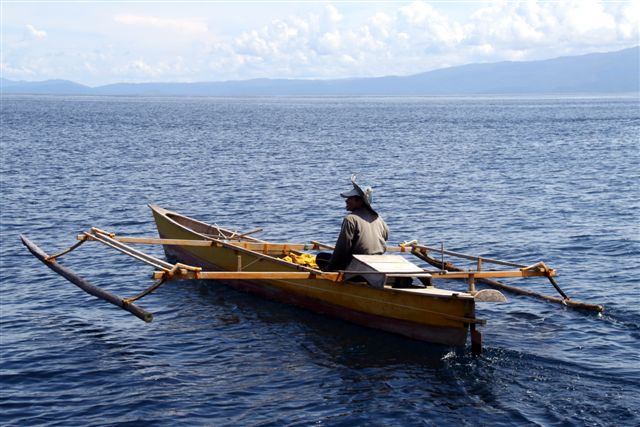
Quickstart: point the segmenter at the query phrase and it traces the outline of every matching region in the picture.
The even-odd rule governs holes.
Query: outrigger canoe
[[[340,273],[326,273],[319,270],[285,261],[281,257],[292,250],[301,249],[298,245],[275,245],[247,236],[237,236],[231,231],[209,225],[152,205],[154,217],[161,238],[196,240],[201,239],[214,239],[221,244],[211,247],[164,246],[166,254],[191,265],[195,265],[211,271],[233,271],[283,273],[301,272],[309,278],[268,280],[236,280],[225,282],[233,287],[275,300],[292,304],[359,324],[421,340],[452,345],[463,345],[466,339],[468,326],[485,322],[475,317],[474,297],[464,292],[453,292],[432,287],[395,289],[390,284],[377,289],[366,282],[344,280]]]
[[[280,243],[263,241],[252,236],[258,230],[242,233],[203,222],[150,204],[160,238],[128,237],[94,228],[78,236],[78,242],[70,248],[50,256],[24,235],[20,237],[31,252],[48,266],[87,292],[112,303],[147,321],[151,321],[152,315],[134,303],[159,288],[166,281],[180,279],[213,280],[256,295],[300,307],[357,324],[432,343],[456,346],[465,345],[470,331],[472,348],[476,355],[480,352],[482,338],[476,327],[487,323],[476,316],[476,302],[502,302],[507,301],[500,292],[492,289],[476,290],[476,282],[483,282],[495,288],[539,297],[573,307],[602,312],[603,306],[577,302],[567,297],[554,280],[555,270],[540,262],[528,266],[509,262],[473,256],[422,245],[414,241],[388,248],[388,255],[357,255],[345,271],[323,272],[316,267],[293,262],[302,255],[316,250],[331,249],[329,245],[313,241],[309,243]],[[60,257],[88,241],[97,241],[152,266],[155,283],[134,297],[124,298],[98,287],[83,279],[58,261]],[[508,277],[547,277],[563,298],[556,298],[501,284],[492,279]],[[169,261],[157,258],[133,248],[132,244],[162,244]],[[432,283],[439,279],[464,279],[468,283],[465,290],[438,289]],[[473,260],[477,268],[463,270],[444,260],[445,255]],[[403,255],[403,251],[439,269],[430,270],[410,262]],[[487,263],[515,267],[511,270],[485,270]]]

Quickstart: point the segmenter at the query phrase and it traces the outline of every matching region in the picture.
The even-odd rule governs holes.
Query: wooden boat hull
[[[469,294],[432,289],[409,290],[388,288],[378,289],[362,283],[346,282],[335,282],[324,279],[307,279],[303,280],[267,280],[253,281],[243,280],[221,281],[229,286],[267,298],[297,306],[365,326],[424,341],[448,345],[465,345],[470,322],[475,320],[474,298]],[[167,255],[187,264],[201,267],[205,270],[220,271],[305,271],[309,270],[268,255],[230,245],[205,247],[166,245],[164,249]],[[218,228],[155,206],[151,206],[160,237],[170,239],[205,239]],[[246,238],[248,242],[263,242],[257,239]]]

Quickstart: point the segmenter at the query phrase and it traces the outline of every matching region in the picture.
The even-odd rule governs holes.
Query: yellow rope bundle
[[[314,255],[306,253],[298,254],[293,253],[289,253],[289,255],[282,258],[283,260],[297,264],[313,268],[318,270],[318,266],[316,263],[316,258]]]

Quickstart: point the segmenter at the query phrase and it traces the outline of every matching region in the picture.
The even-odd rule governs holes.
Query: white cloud
[[[640,41],[640,1],[632,1],[634,2],[624,3],[620,9],[616,11],[616,20],[618,23],[617,29],[621,37],[625,39],[630,39]]]
[[[390,29],[393,24],[393,18],[387,14],[382,12],[377,12],[369,19],[368,28],[371,34],[378,39],[382,40],[387,39],[390,35]]]
[[[319,53],[325,54],[329,54],[339,52],[341,47],[341,33],[338,31],[333,31],[331,32],[327,32],[323,34],[318,38],[317,43],[317,49]]]
[[[638,44],[638,13],[627,14],[627,10],[638,9],[638,0],[627,3],[609,3],[593,0],[569,0],[556,2],[529,1],[495,2],[476,11],[465,25],[466,32],[463,46],[471,48],[468,60],[496,61],[502,59],[514,59],[531,60],[564,55],[579,54],[595,51],[614,50]]]
[[[515,46],[524,46],[534,44],[543,40],[545,33],[553,23],[552,18],[536,3],[529,2],[524,4],[503,2],[494,4],[488,7],[479,10],[473,14],[467,28],[466,40],[469,45],[483,45],[500,46],[508,48]]]
[[[581,0],[579,1],[573,0],[568,2],[559,3],[555,6],[557,15],[567,31],[580,36],[588,35],[590,33],[598,33],[603,30],[613,30],[615,27],[615,22],[612,16],[605,10],[602,2],[594,0]]]
[[[437,8],[438,4],[416,1],[392,9],[374,10],[358,22],[351,20],[337,6],[325,6],[320,12],[277,19],[258,29],[249,30],[230,40],[217,43],[210,51],[218,63],[222,61],[231,67],[227,71],[241,78],[258,77],[307,77],[324,78],[418,73],[432,69],[480,61],[521,60],[534,59],[556,55],[584,53],[623,37],[632,40],[635,8],[620,8],[614,13],[595,0],[573,1],[564,2],[513,1],[499,1],[479,6],[465,20],[458,22]],[[216,72],[225,72],[216,66]]]
[[[91,62],[87,61],[85,61],[83,65],[84,69],[89,73],[91,74],[95,74],[97,71],[96,67]]]
[[[413,26],[423,24],[433,17],[440,19],[439,15],[432,6],[427,3],[420,1],[415,1],[409,5],[400,8],[399,13],[409,26]]]
[[[122,24],[140,27],[144,27],[186,34],[203,34],[208,32],[208,27],[205,22],[198,20],[175,19],[150,16],[128,15],[117,15],[113,18],[115,22]]]
[[[271,55],[276,55],[278,51],[277,47],[278,43],[274,41],[270,41],[261,34],[259,34],[256,30],[243,34],[235,40],[236,53],[258,57],[265,57]]]
[[[326,13],[325,15],[331,23],[338,23],[344,19],[344,17],[338,10],[335,6],[331,5],[327,5],[326,9]]]
[[[23,66],[15,67],[3,61],[0,64],[0,70],[4,77],[24,78],[27,77],[35,77],[38,75],[37,71],[27,66]]]
[[[178,56],[165,61],[151,61],[140,58],[133,59],[122,65],[117,65],[112,67],[111,72],[115,75],[125,77],[131,81],[151,81],[155,80],[170,81],[190,81],[190,79],[185,79],[184,76],[189,75],[194,72],[181,56]]]
[[[148,64],[142,59],[135,59],[121,66],[114,67],[113,71],[116,75],[120,75],[124,76],[133,77],[137,79],[143,77],[141,78],[157,77],[162,75],[162,68],[158,66],[152,66]]]
[[[41,40],[46,38],[48,34],[44,31],[36,29],[33,25],[29,24],[26,25],[26,30],[29,37],[29,38],[34,39]]]
[[[28,80],[54,78],[62,78],[60,74],[62,70],[52,61],[50,55],[45,54],[35,57],[30,57],[22,58],[17,61],[11,58],[4,58],[1,65],[3,77],[13,79],[26,79]]]
[[[186,4],[177,11],[195,17],[186,19],[177,14],[172,3],[160,9],[153,16],[142,13],[120,13],[121,6],[112,6],[111,20],[90,24],[96,27],[84,33],[73,27],[46,26],[51,35],[31,25],[16,24],[17,33],[7,32],[3,43],[3,70],[11,70],[14,77],[22,72],[27,78],[29,70],[39,76],[76,79],[82,82],[126,81],[178,80],[183,81],[230,80],[260,77],[287,78],[341,78],[346,77],[414,74],[438,68],[477,62],[492,62],[504,60],[531,60],[598,51],[616,50],[638,44],[640,37],[640,0],[609,2],[592,0],[540,1],[490,1],[478,3],[462,3],[455,8],[455,15],[448,3],[419,1],[408,3],[362,3],[356,8],[340,3],[332,5],[312,3],[286,8],[268,18],[235,21],[234,25],[221,25],[220,13],[246,14],[247,5]],[[47,43],[35,43],[46,37]]]

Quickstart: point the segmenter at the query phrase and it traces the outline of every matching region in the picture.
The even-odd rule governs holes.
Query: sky
[[[580,0],[552,1],[279,1],[57,1],[1,0],[0,73],[6,79],[34,81],[53,79],[65,79],[92,86],[121,82],[185,82],[242,80],[256,78],[325,79],[414,74],[458,65],[504,61],[526,61],[617,50],[640,45],[640,0],[612,1]]]

